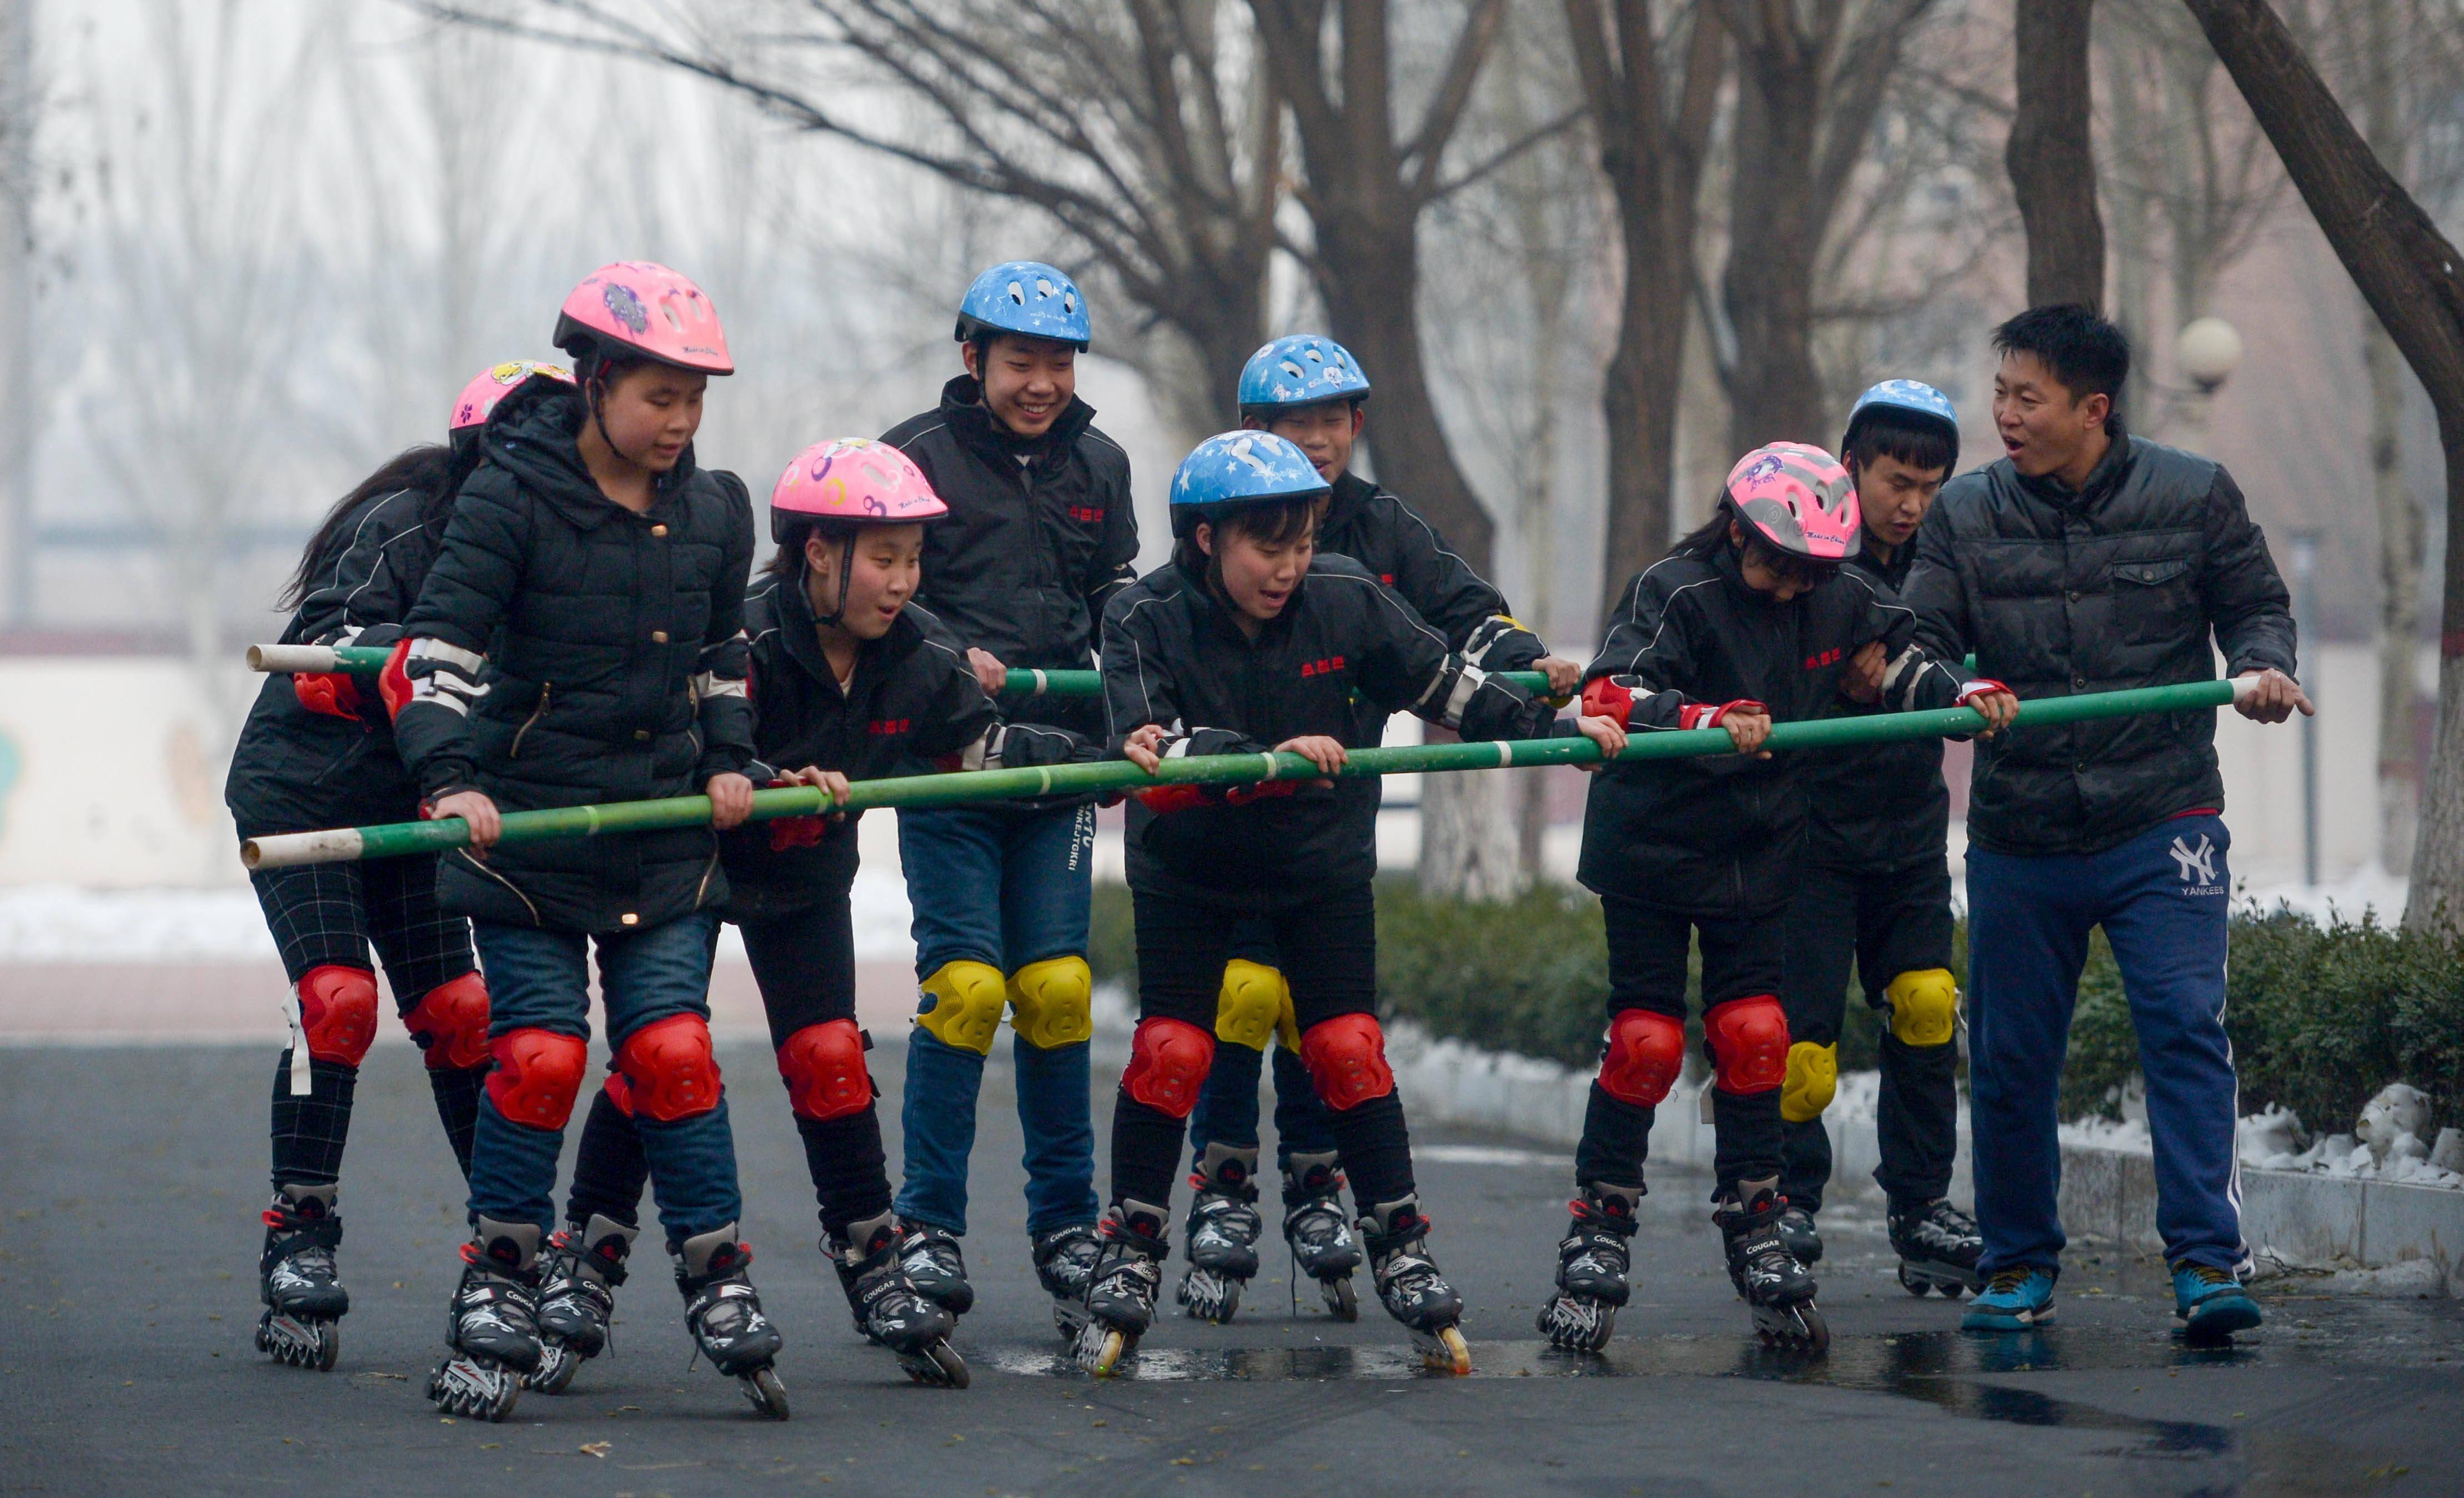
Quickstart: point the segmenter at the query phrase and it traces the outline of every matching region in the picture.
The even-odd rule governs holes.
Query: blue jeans
[[[708,1018],[707,993],[718,924],[715,914],[695,913],[638,932],[597,936],[479,921],[473,922],[473,936],[490,991],[492,1038],[528,1027],[585,1039],[589,1038],[588,946],[595,940],[611,1048],[649,1023],[685,1013]],[[635,1118],[669,1246],[739,1220],[742,1201],[724,1095],[715,1111],[672,1121]],[[483,1090],[471,1174],[470,1212],[502,1222],[534,1223],[546,1232],[554,1227],[553,1195],[564,1130],[539,1128],[506,1119]]]
[[[1085,955],[1090,912],[1094,808],[1085,805],[1032,812],[963,808],[898,813],[901,854],[911,899],[919,981],[953,961],[983,962],[1008,976],[1045,958]],[[964,1234],[968,1170],[985,1057],[947,1045],[919,1025],[912,1027],[903,1098],[904,1179],[894,1205],[901,1218]],[[1043,1049],[1012,1037],[1018,1108],[1024,1142],[1028,1232],[1095,1221],[1089,1046],[1085,1042]]]
[[[1274,1121],[1277,1133],[1277,1166],[1287,1166],[1292,1155],[1334,1152],[1331,1113],[1318,1097],[1309,1072],[1298,1057],[1277,1041],[1270,1041],[1266,1051],[1253,1050],[1243,1045],[1219,1041],[1212,1066],[1190,1118],[1190,1145],[1194,1170],[1211,1142],[1245,1150],[1259,1147],[1260,1086],[1267,1050],[1272,1053],[1277,1099]]]
[[[2237,1088],[2224,1020],[2230,876],[2225,858],[2230,836],[2218,816],[2175,817],[2112,849],[2093,855],[2017,856],[1972,848],[1969,853],[1970,1057],[1976,1208],[1985,1248],[1979,1268],[1989,1274],[2005,1267],[2057,1268],[2065,1240],[2057,1207],[2060,1162],[2055,1106],[2091,928],[2102,925],[2121,971],[2139,1045],[2159,1198],[2157,1220],[2167,1257],[2233,1270],[2248,1259],[2240,1229],[2235,1134]]]

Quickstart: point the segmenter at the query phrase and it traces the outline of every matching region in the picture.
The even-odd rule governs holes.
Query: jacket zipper
[[[507,760],[517,759],[524,738],[548,709],[552,691],[552,682],[542,682],[539,700],[532,713],[517,731],[508,750]]]

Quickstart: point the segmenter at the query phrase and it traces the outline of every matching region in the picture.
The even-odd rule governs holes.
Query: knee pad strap
[[[697,1014],[674,1014],[640,1027],[618,1046],[616,1060],[626,1076],[637,1115],[660,1122],[671,1122],[710,1112],[718,1107],[722,1094],[722,1084],[706,1022]]]
[[[1785,1077],[1781,1089],[1781,1115],[1786,1121],[1800,1124],[1814,1121],[1826,1110],[1836,1093],[1837,1068],[1837,1045],[1817,1045],[1809,1041],[1791,1044],[1787,1053]]]
[[[852,1020],[845,1019],[805,1026],[794,1032],[777,1050],[778,1065],[788,1090],[792,1111],[797,1117],[825,1121],[857,1114],[871,1106],[875,1093],[864,1058],[870,1042]]]
[[[1949,1044],[1955,1031],[1960,994],[1950,972],[1938,968],[1901,973],[1885,988],[1885,998],[1890,1009],[1890,1031],[1903,1045],[1921,1047]]]
[[[330,964],[312,968],[297,984],[299,1036],[313,1059],[358,1068],[373,1042],[377,1026],[378,993],[373,973],[366,969]]]
[[[470,1069],[482,1064],[489,1055],[490,999],[481,975],[473,970],[430,990],[403,1019],[411,1036],[423,1051],[429,1069]]]
[[[1013,1029],[1027,1045],[1039,1049],[1051,1049],[1088,1042],[1091,1036],[1091,974],[1084,957],[1070,955],[1030,963],[1010,977],[1007,986]]]
[[[485,1081],[488,1096],[499,1113],[510,1121],[540,1129],[562,1129],[569,1118],[587,1061],[587,1045],[583,1039],[538,1028],[519,1028],[493,1039],[490,1049],[495,1065]]]
[[[1224,967],[1214,1031],[1219,1040],[1263,1051],[1274,1040],[1281,1019],[1290,1010],[1288,988],[1281,973],[1273,967],[1241,958],[1232,958]]]
[[[1004,980],[997,967],[979,961],[963,959],[946,963],[919,985],[919,1010],[914,1023],[950,1047],[988,1056],[1001,1021],[1006,999]]]
[[[1303,1035],[1299,1052],[1321,1100],[1331,1110],[1345,1111],[1395,1091],[1395,1078],[1384,1055],[1382,1030],[1373,1014],[1357,1013],[1334,1016],[1312,1026]]]
[[[1665,1098],[1682,1072],[1683,1061],[1683,1025],[1680,1020],[1654,1010],[1635,1008],[1619,1011],[1610,1024],[1607,1049],[1598,1077],[1603,1090],[1617,1099],[1634,1106],[1656,1106]]]
[[[1151,1017],[1140,1021],[1133,1035],[1133,1055],[1122,1080],[1123,1090],[1134,1100],[1176,1118],[1185,1119],[1193,1110],[1213,1060],[1214,1037],[1197,1026],[1172,1018]]]
[[[1779,1088],[1786,1077],[1789,1041],[1786,1014],[1775,996],[1758,995],[1726,1002],[1711,1008],[1704,1015],[1706,1039],[1712,1052],[1717,1089],[1734,1095],[1755,1094]]]

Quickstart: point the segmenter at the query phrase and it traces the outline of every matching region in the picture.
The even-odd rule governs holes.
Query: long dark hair
[[[420,444],[406,449],[382,465],[337,502],[320,522],[277,600],[279,609],[296,610],[315,586],[315,579],[331,568],[352,542],[347,523],[353,513],[373,496],[407,490],[419,494],[422,523],[441,526],[462,483],[478,461],[478,446],[474,441],[466,453],[448,444]]]
[[[1688,555],[1710,559],[1734,549],[1741,563],[1749,561],[1784,575],[1792,574],[1810,585],[1816,585],[1837,574],[1838,564],[1785,553],[1771,545],[1749,524],[1737,527],[1743,534],[1742,545],[1730,540],[1730,528],[1734,516],[1727,502],[1717,504],[1710,519],[1674,543],[1669,550],[1672,555]]]

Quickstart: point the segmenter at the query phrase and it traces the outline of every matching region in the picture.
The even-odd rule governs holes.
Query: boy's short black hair
[[[1271,406],[1244,406],[1240,408],[1243,419],[1255,419],[1269,426],[1276,418],[1340,404],[1350,412],[1357,412],[1365,407],[1367,396],[1355,394],[1344,396],[1331,396],[1320,401]]]
[[[1840,458],[1854,474],[1861,474],[1877,457],[1891,457],[1917,471],[1943,471],[1946,476],[1955,461],[1955,438],[1939,422],[1906,411],[1878,405],[1858,417],[1853,437]]]
[[[1994,329],[1993,346],[2000,355],[2028,354],[2036,358],[2071,393],[2075,403],[2096,394],[2104,394],[2118,411],[2121,392],[2128,378],[2132,357],[2127,339],[2119,328],[2086,305],[2072,303],[2035,306],[2013,318]]]
[[[1188,567],[1204,570],[1211,561],[1207,553],[1199,548],[1194,533],[1198,523],[1211,525],[1219,554],[1225,539],[1243,535],[1269,546],[1290,543],[1314,530],[1321,496],[1301,496],[1287,499],[1212,507],[1201,510],[1176,543],[1176,561]]]

